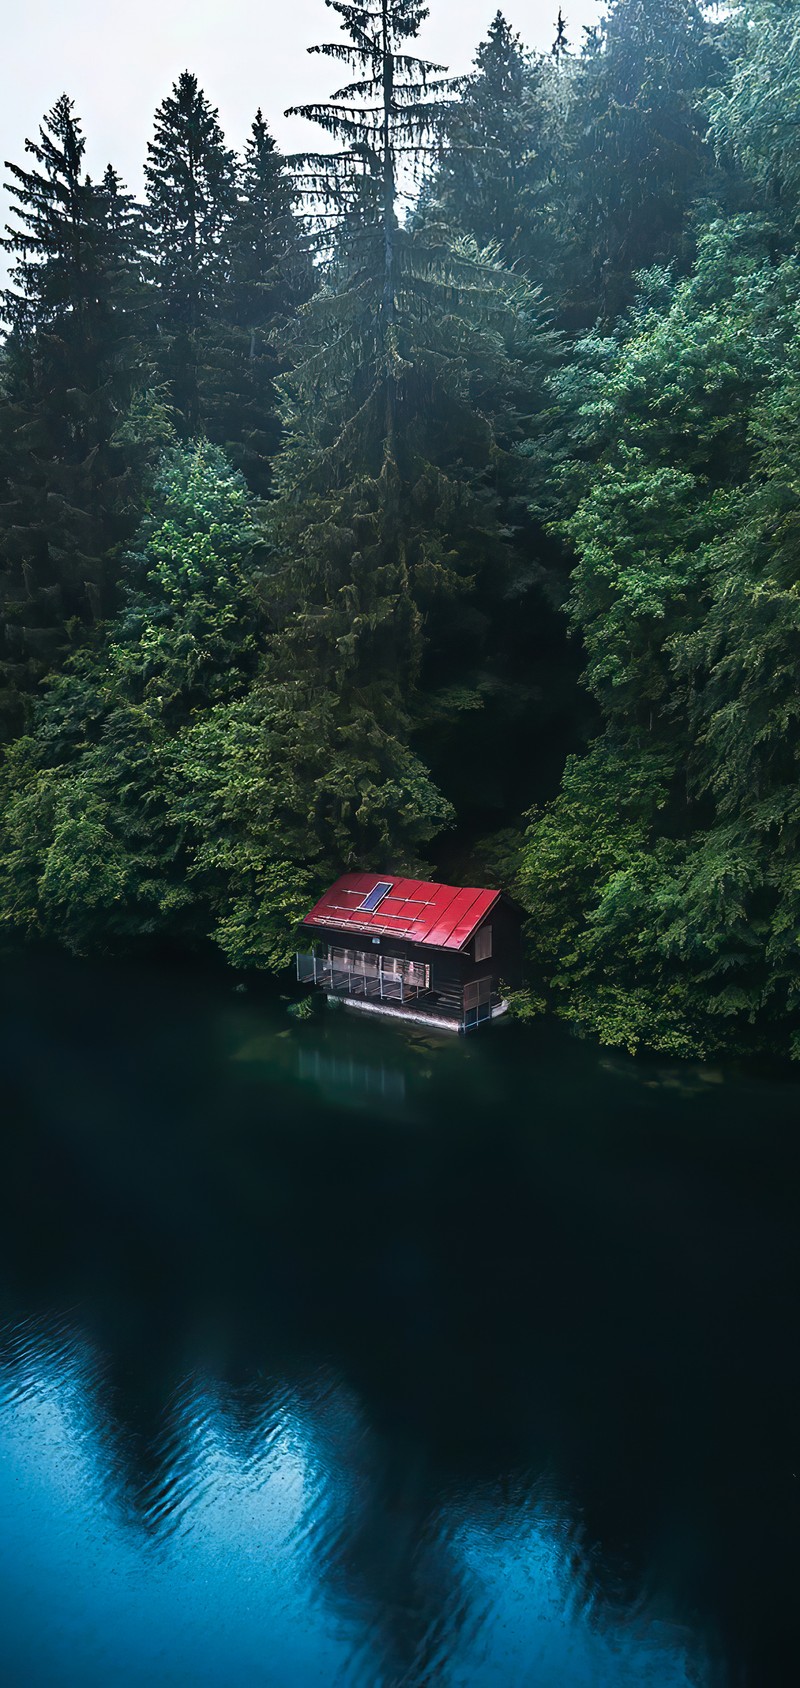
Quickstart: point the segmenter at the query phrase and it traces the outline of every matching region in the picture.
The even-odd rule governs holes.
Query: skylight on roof
[[[378,882],[370,891],[359,906],[359,912],[374,912],[392,888],[392,882]]]

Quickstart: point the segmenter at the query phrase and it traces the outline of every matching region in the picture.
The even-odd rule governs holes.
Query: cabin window
[[[476,962],[482,961],[492,958],[492,928],[489,923],[480,929],[475,937],[474,958]]]
[[[377,980],[382,975],[402,979],[406,986],[413,986],[419,990],[428,989],[430,985],[430,968],[428,964],[418,961],[383,956],[372,951],[367,952],[332,946],[328,955],[333,972],[362,975]]]
[[[407,984],[413,985],[419,989],[428,989],[430,985],[430,965],[419,961],[383,956],[382,961],[382,969],[385,975],[392,975],[396,977],[402,977]]]
[[[482,1022],[491,1019],[492,1013],[491,1001],[492,995],[492,981],[490,976],[467,983],[464,988],[463,995],[464,1030],[473,1028]]]
[[[357,959],[356,952],[338,947],[333,947],[330,951],[330,958],[333,968],[346,971],[352,970],[357,965]]]

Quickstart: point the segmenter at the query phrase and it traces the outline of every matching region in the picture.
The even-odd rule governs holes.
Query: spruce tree
[[[697,0],[613,0],[598,29],[587,34],[582,56],[561,62],[563,71],[570,65],[560,145],[553,159],[564,261],[563,319],[570,326],[587,327],[598,315],[608,324],[632,301],[635,273],[654,263],[679,259],[686,267],[692,255],[689,215],[696,198],[724,190],[724,175],[717,170],[708,140],[708,92],[722,77],[723,62],[717,40],[718,30]]]
[[[31,732],[9,749],[0,793],[0,917],[6,930],[54,937],[79,953],[157,935],[188,940],[200,938],[211,924],[207,905],[200,906],[192,878],[192,817],[203,803],[197,788],[188,813],[172,812],[183,738],[190,725],[245,690],[257,663],[261,617],[252,579],[252,562],[262,537],[256,508],[221,453],[204,444],[168,452],[151,487],[150,508],[122,573],[122,606],[91,647],[77,652],[34,710]],[[224,900],[226,878],[220,873],[216,895]]]
[[[237,191],[227,234],[229,270],[227,281],[207,331],[207,351],[199,372],[201,418],[209,438],[224,446],[255,492],[266,496],[271,482],[271,461],[279,447],[281,432],[276,379],[285,368],[288,327],[301,302],[313,291],[313,270],[294,208],[294,183],[259,109],[255,117],[237,173]]]
[[[189,433],[197,429],[201,411],[200,389],[208,336],[230,277],[229,225],[235,206],[235,158],[226,146],[216,111],[198,85],[197,78],[185,70],[155,113],[154,138],[149,145],[146,169],[147,221],[152,277],[155,287],[155,311],[160,371],[170,383],[173,401]]]
[[[420,200],[420,215],[435,219],[437,213],[474,238],[480,247],[494,247],[504,263],[521,272],[558,305],[563,288],[563,232],[559,232],[561,187],[557,192],[558,162],[569,120],[569,76],[561,74],[568,61],[569,46],[562,27],[551,55],[531,54],[499,11],[477,52],[472,73],[464,80],[446,121],[440,157]]]
[[[563,60],[567,57],[571,50],[571,44],[567,35],[567,24],[560,7],[559,9],[556,24],[556,32],[551,50],[551,54],[559,68]]]
[[[735,158],[756,186],[760,199],[765,194],[769,208],[794,235],[800,211],[800,146],[795,115],[800,97],[800,38],[795,7],[786,0],[747,0],[727,9],[723,40],[731,72],[711,97],[712,137],[723,156]]]
[[[0,508],[4,696],[7,730],[20,722],[21,699],[112,603],[119,547],[129,530],[136,497],[134,465],[120,438],[134,391],[148,380],[143,354],[143,297],[139,273],[140,221],[135,204],[110,166],[99,186],[83,175],[84,136],[70,100],[64,95],[44,120],[38,140],[25,143],[35,163],[30,171],[9,163],[14,220],[3,243],[12,256],[11,284],[2,295],[3,314],[11,329],[5,350],[5,398],[0,423],[7,478]]]
[[[473,236],[480,246],[496,245],[506,262],[515,262],[530,245],[525,227],[525,200],[532,153],[538,152],[537,115],[534,103],[539,72],[499,10],[475,56],[475,65],[449,115],[442,158],[434,180],[433,201],[452,223]]]
[[[489,625],[488,607],[510,584],[517,561],[508,537],[508,502],[517,469],[512,453],[524,405],[534,405],[545,354],[534,303],[524,284],[439,222],[403,223],[398,214],[400,172],[435,156],[453,88],[438,68],[405,52],[425,12],[410,0],[383,0],[372,9],[333,3],[349,40],[315,49],[346,63],[356,78],[329,102],[299,109],[341,144],[338,152],[303,155],[300,185],[321,244],[330,248],[323,289],[301,314],[296,366],[286,382],[288,439],[276,468],[275,529],[290,617],[279,638],[280,656],[312,721],[322,695],[335,699],[332,718],[374,790],[372,801],[395,806],[394,835],[401,851],[420,831],[392,768],[415,726],[453,720],[459,711],[481,707]]]

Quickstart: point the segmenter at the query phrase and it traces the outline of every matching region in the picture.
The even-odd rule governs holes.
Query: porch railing
[[[329,956],[298,952],[296,956],[297,980],[302,984],[317,985],[334,994],[403,1004],[429,994],[424,985],[410,982],[401,975],[385,971],[377,957],[365,957],[365,966],[359,967],[354,956],[355,965],[344,966],[334,963]],[[492,988],[491,977],[466,983],[458,998],[441,1004],[441,1010],[458,1021],[465,1032],[492,1018],[493,1007],[500,1000]]]
[[[298,983],[320,985],[332,993],[402,1003],[415,999],[423,993],[423,987],[409,982],[403,976],[386,971],[379,965],[360,968],[356,965],[345,967],[334,964],[329,957],[298,953],[296,957]]]

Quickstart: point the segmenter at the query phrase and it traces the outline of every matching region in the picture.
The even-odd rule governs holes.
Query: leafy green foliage
[[[797,515],[796,511],[798,359],[797,260],[770,258],[770,229],[743,218],[708,229],[693,277],[679,284],[649,279],[640,305],[603,358],[604,386],[585,385],[580,428],[596,452],[563,476],[578,501],[564,526],[580,551],[570,609],[588,649],[587,677],[609,728],[587,758],[568,766],[561,796],[528,832],[524,873],[542,967],[563,1010],[612,1041],[686,1051],[758,1045],[790,1048],[800,1005],[800,912],[797,901],[798,725]],[[598,368],[597,342],[589,341],[584,355]]]
[[[5,761],[1,875],[3,920],[13,928],[59,936],[77,950],[152,933],[185,933],[194,895],[190,881],[191,860],[173,814],[168,760],[197,713],[241,692],[256,666],[258,614],[253,588],[245,572],[258,539],[243,486],[222,461],[203,449],[184,455],[174,452],[159,480],[140,548],[127,559],[125,606],[97,643],[75,655],[38,708],[32,733],[17,740]]]
[[[538,152],[534,101],[535,77],[531,59],[499,10],[477,52],[473,72],[465,81],[459,100],[451,106],[444,128],[445,143],[435,182],[435,203],[447,220],[473,237],[480,247],[496,247],[506,263],[513,263],[527,251],[523,216],[533,152]]]
[[[77,950],[156,935],[176,941],[211,934],[236,966],[281,966],[287,958],[292,931],[319,879],[358,859],[382,859],[413,867],[415,846],[448,819],[448,810],[415,757],[374,720],[343,718],[330,694],[318,694],[314,676],[283,677],[279,635],[270,634],[263,591],[264,518],[220,453],[208,446],[170,454],[156,486],[139,547],[127,560],[125,605],[95,648],[76,655],[39,707],[32,734],[18,740],[8,757],[0,865],[0,905],[11,928],[59,937]]]

